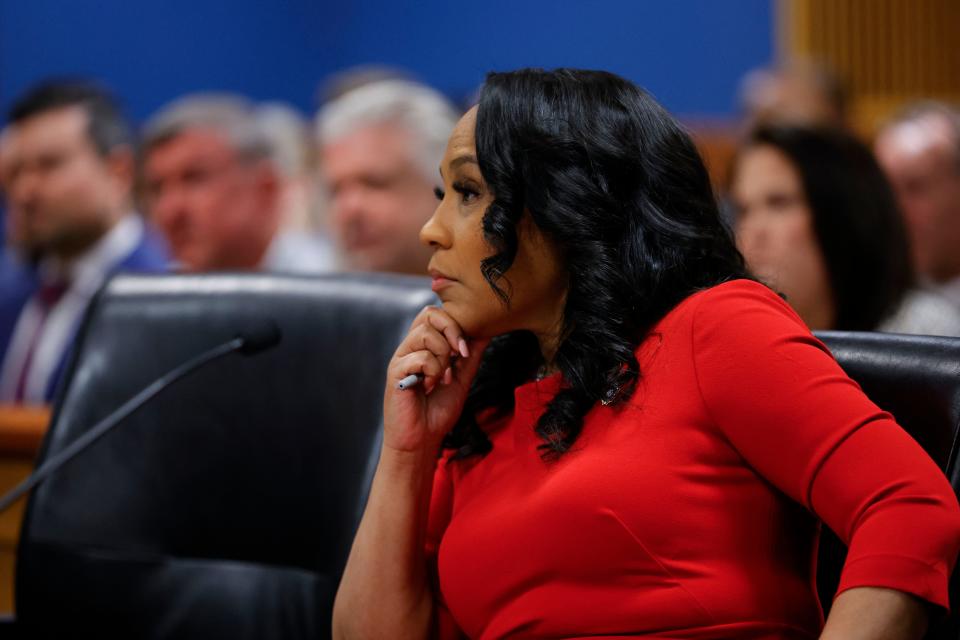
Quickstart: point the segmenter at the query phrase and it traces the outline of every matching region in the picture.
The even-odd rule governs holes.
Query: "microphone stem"
[[[25,493],[41,482],[67,462],[132,414],[166,387],[200,367],[212,361],[239,349],[244,345],[244,339],[236,337],[207,351],[176,367],[143,389],[60,452],[46,461],[40,468],[6,494],[0,500],[0,512],[4,511]]]

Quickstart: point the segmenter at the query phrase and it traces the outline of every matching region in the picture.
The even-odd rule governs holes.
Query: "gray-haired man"
[[[272,158],[270,141],[259,121],[256,107],[238,96],[210,94],[185,97],[169,105],[147,123],[144,134],[143,171],[146,205],[151,218],[163,232],[180,267],[187,271],[256,270],[299,272],[323,271],[332,266],[332,259],[320,242],[281,231],[281,209],[282,177]]]
[[[408,80],[388,79],[362,85],[339,96],[322,108],[317,117],[317,129],[321,182],[330,195],[329,222],[342,266],[352,269],[420,274],[424,272],[431,252],[419,242],[419,231],[436,207],[434,188],[439,181],[438,168],[449,136],[459,116],[451,104],[436,91]]]
[[[919,275],[960,309],[960,112],[948,105],[934,102],[925,102],[910,106],[882,128],[875,145],[877,158],[885,170],[897,194],[909,231],[915,267]]]

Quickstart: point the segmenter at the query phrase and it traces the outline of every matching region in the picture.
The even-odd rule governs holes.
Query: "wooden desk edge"
[[[0,405],[0,456],[23,458],[33,458],[38,451],[49,424],[51,415],[50,407],[27,407],[4,405]]]

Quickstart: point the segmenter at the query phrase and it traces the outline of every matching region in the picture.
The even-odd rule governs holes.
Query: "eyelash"
[[[454,190],[460,195],[464,203],[468,203],[479,196],[479,192],[475,189],[468,186],[463,183],[458,182],[454,182],[452,186]],[[440,187],[434,187],[434,194],[437,199],[441,201],[445,198],[446,192]]]

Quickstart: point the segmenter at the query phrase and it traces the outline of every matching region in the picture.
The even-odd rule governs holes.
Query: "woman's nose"
[[[432,248],[449,248],[451,241],[451,235],[445,224],[443,223],[442,216],[443,203],[441,202],[433,214],[421,228],[419,236],[421,243]]]

